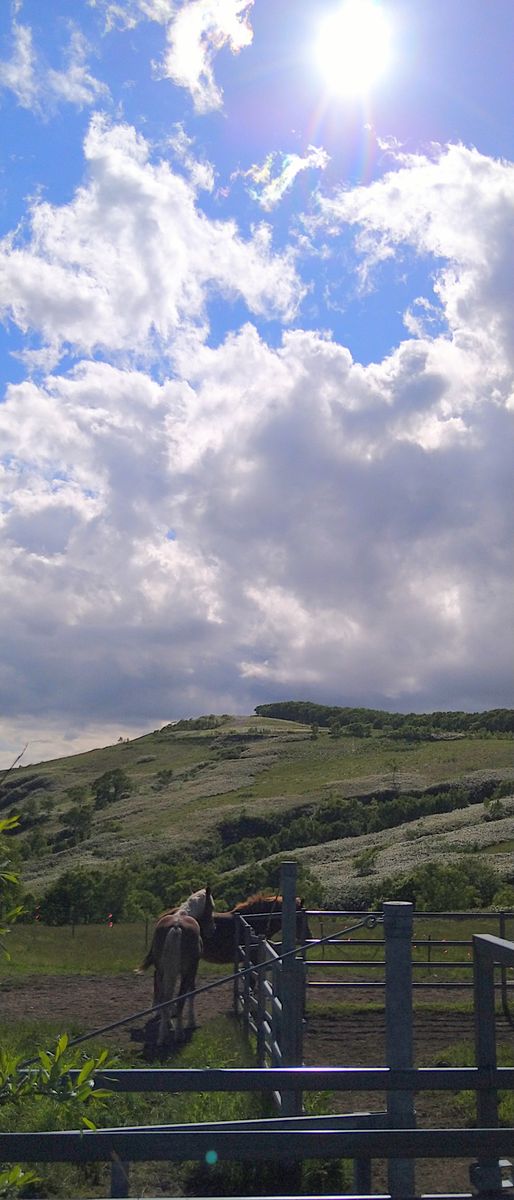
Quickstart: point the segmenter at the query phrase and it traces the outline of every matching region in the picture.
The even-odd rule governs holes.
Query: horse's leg
[[[180,1019],[180,1028],[182,1028],[182,1013],[185,1005],[187,1002],[187,1016],[186,1029],[197,1029],[195,1018],[194,1005],[194,995],[189,993],[193,993],[196,985],[196,977],[198,966],[199,956],[195,956],[194,960],[186,968],[182,976],[180,987],[180,993],[183,995],[188,994],[188,998],[178,1002],[177,1009]]]
[[[160,1003],[168,1002],[165,1007],[160,1010],[160,1020],[157,1044],[161,1047],[166,1041],[170,1026],[170,1012],[176,985],[180,972],[182,933],[181,927],[174,927],[169,931],[164,944],[160,967]]]

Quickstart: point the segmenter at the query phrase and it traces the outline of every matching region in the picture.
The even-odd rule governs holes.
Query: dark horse
[[[170,1019],[169,1015],[177,984],[179,996],[194,991],[199,960],[203,949],[203,939],[214,934],[214,903],[210,888],[206,887],[195,893],[176,909],[163,914],[156,923],[150,948],[139,970],[144,970],[154,964],[154,1004],[169,1002],[160,1012],[157,1045],[162,1047],[168,1039]],[[176,1027],[173,1031],[174,1039],[182,1039],[182,1016],[185,1000],[178,999],[176,1006]],[[194,1007],[194,996],[188,998],[188,1029],[195,1028]]]
[[[213,933],[205,936],[203,956],[207,961],[217,963],[231,963],[234,959],[235,939],[238,914],[246,920],[256,935],[264,935],[269,938],[281,929],[282,919],[282,896],[258,893],[239,903],[228,912],[214,913],[215,927]],[[311,938],[303,901],[296,897],[296,936],[299,944]]]

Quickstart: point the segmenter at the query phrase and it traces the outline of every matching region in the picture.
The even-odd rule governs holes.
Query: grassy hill
[[[508,876],[514,839],[514,768],[511,734],[473,733],[454,735],[443,731],[432,741],[372,729],[366,737],[319,727],[264,716],[234,717],[226,715],[181,722],[116,745],[10,772],[0,787],[0,814],[20,813],[20,829],[11,842],[21,856],[23,884],[38,900],[65,871],[128,872],[137,864],[139,893],[145,873],[158,862],[171,864],[178,889],[190,880],[197,887],[214,875],[219,893],[232,903],[231,888],[261,886],[265,879],[268,858],[297,858],[317,895],[332,902],[343,894],[362,894],[369,885],[429,862],[462,862],[465,855],[493,865],[500,875]],[[94,784],[113,771],[120,787],[105,798]],[[159,886],[151,883],[160,900],[171,903],[169,887],[161,871]]]

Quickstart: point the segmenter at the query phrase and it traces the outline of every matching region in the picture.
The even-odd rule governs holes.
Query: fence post
[[[110,1193],[112,1200],[123,1200],[129,1196],[129,1163],[121,1160],[117,1155],[113,1154],[111,1166],[111,1189]]]
[[[233,951],[234,959],[233,1002],[234,1013],[236,1017],[240,1015],[240,1007],[239,1003],[240,991],[240,981],[238,975],[240,964],[240,953],[239,949],[241,932],[241,918],[235,913],[234,930],[234,947]]]
[[[413,1068],[412,969],[412,947],[413,907],[411,903],[401,902],[387,902],[383,904],[385,948],[385,975],[386,1063],[389,1068]],[[388,1122],[390,1129],[415,1128],[415,1115],[412,1092],[398,1090],[388,1092],[387,1099]],[[415,1163],[410,1160],[390,1159],[388,1165],[388,1179],[391,1196],[397,1198],[415,1195]]]
[[[250,1023],[250,1006],[251,984],[250,974],[248,973],[243,976],[243,987],[242,991],[243,1001],[243,1029],[246,1037],[249,1037]],[[245,969],[251,966],[251,930],[248,924],[243,919],[243,938],[244,954],[243,965]]]
[[[475,1030],[475,1055],[477,1068],[494,1072],[497,1064],[495,1011],[494,961],[483,948],[480,936],[473,935],[474,1016]],[[486,1157],[482,1157],[470,1166],[470,1179],[478,1194],[492,1198],[502,1195],[502,1169],[500,1160]],[[496,1086],[492,1084],[487,1090],[477,1090],[477,1127],[497,1128],[498,1124],[498,1098]]]
[[[257,1030],[256,1037],[257,1064],[260,1069],[266,1067],[266,1033],[265,1028],[266,1014],[265,991],[266,974],[263,968],[257,971],[257,995],[256,1026]],[[267,958],[264,936],[259,936],[257,948],[257,963],[261,965]]]
[[[281,972],[282,978],[282,1028],[281,1037],[282,1065],[287,1066],[299,1066],[299,1030],[303,1012],[298,1013],[300,997],[299,992],[297,963],[293,954],[282,962]],[[294,950],[296,945],[296,912],[297,866],[295,862],[285,862],[281,867],[282,917],[282,945],[281,950],[283,954]],[[282,1111],[285,1116],[297,1116],[302,1114],[302,1093],[295,1090],[282,1094]]]

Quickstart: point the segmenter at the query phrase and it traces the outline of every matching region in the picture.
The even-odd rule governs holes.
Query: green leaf
[[[77,1088],[86,1080],[90,1078],[88,1077],[94,1072],[96,1065],[94,1059],[89,1059],[83,1066],[81,1070],[77,1079]]]
[[[67,1048],[69,1039],[67,1033],[63,1033],[59,1038],[57,1042],[55,1053],[55,1060],[59,1059]]]

